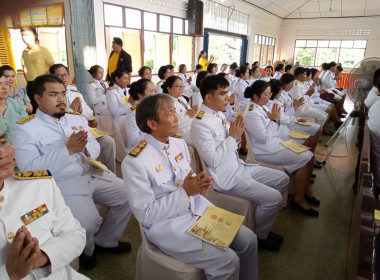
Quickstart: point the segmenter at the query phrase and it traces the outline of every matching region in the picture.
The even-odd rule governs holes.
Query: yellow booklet
[[[297,153],[301,153],[310,149],[309,147],[303,145],[298,143],[293,140],[288,140],[286,141],[281,141],[282,145],[291,150]]]
[[[110,135],[108,134],[110,133],[102,131],[97,129],[98,128],[90,128],[90,130],[89,130],[91,134],[92,134],[94,138],[99,138],[106,135]]]
[[[293,138],[302,139],[306,139],[310,137],[310,134],[305,132],[294,130],[292,130],[290,134],[291,137]]]
[[[188,233],[212,245],[223,249],[227,249],[232,242],[236,235],[245,217],[225,210],[217,207],[212,204],[197,221],[188,229]]]
[[[95,159],[88,157],[87,158],[85,157],[89,163],[98,168],[106,172],[110,173],[110,170],[103,164],[99,161],[96,161]]]
[[[123,104],[127,104],[128,102],[129,96],[124,96],[120,98],[122,99],[121,100]]]
[[[306,120],[306,119],[299,118],[294,121],[294,122],[301,125],[309,126],[314,122],[310,121]]]

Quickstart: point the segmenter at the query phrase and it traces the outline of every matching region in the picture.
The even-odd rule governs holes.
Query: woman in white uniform
[[[280,80],[281,76],[285,73],[285,68],[284,64],[279,64],[275,67],[275,71],[276,71],[273,77],[273,79]]]
[[[250,84],[252,84],[257,80],[259,80],[261,73],[260,68],[258,66],[254,66],[251,71],[251,77],[249,81],[250,81]]]
[[[200,85],[203,80],[208,76],[211,75],[208,71],[202,71],[197,74],[196,84],[196,88],[197,87],[192,97],[191,102],[192,107],[198,106],[198,110],[200,110],[201,104],[203,103],[203,99],[200,92]]]
[[[364,102],[368,109],[370,109],[373,104],[377,102],[376,101],[380,100],[380,94],[379,90],[380,86],[380,68],[374,72],[373,81],[373,87],[369,92]]]
[[[106,96],[106,92],[108,87],[108,83],[103,81],[104,73],[104,69],[98,65],[93,65],[88,72],[93,76],[93,80],[89,81],[87,85],[87,93],[91,102],[93,105],[96,115],[111,115],[111,113],[107,106]]]
[[[147,79],[151,80],[152,78],[152,71],[150,67],[147,66],[143,66],[139,69],[138,74],[141,78],[142,79]]]
[[[135,115],[137,106],[140,100],[144,98],[145,96],[155,94],[156,90],[155,84],[151,80],[147,79],[141,79],[132,83],[129,90],[130,98],[131,98],[130,103],[134,103],[127,111],[125,116],[126,134],[127,135],[126,142],[126,148],[128,152],[144,137],[145,133],[141,132],[136,123],[136,117]]]
[[[190,100],[193,94],[192,90],[191,89],[191,85],[192,77],[190,77],[186,74],[187,70],[187,68],[185,64],[180,64],[179,67],[179,72],[178,76],[182,79],[183,89],[183,95],[187,100],[188,101]]]
[[[306,215],[317,217],[319,212],[310,207],[309,203],[317,205],[320,203],[313,195],[310,186],[310,179],[313,168],[313,153],[308,151],[298,154],[284,147],[281,143],[279,132],[281,110],[277,104],[274,104],[272,110],[265,106],[271,95],[271,91],[270,84],[264,81],[257,81],[245,90],[245,97],[251,99],[245,115],[246,126],[246,130],[250,138],[254,153],[257,160],[266,163],[279,165],[285,168],[288,173],[293,173],[294,179],[294,186],[295,196],[291,203],[292,208]]]
[[[244,112],[246,108],[249,103],[249,99],[245,98],[244,96],[244,92],[245,90],[250,84],[249,80],[250,76],[248,67],[242,64],[236,72],[236,77],[238,77],[238,79],[235,83],[232,92],[236,94],[238,101],[239,101],[240,109]]]
[[[186,99],[182,97],[183,87],[181,78],[177,76],[172,76],[167,78],[166,82],[162,85],[163,92],[169,95],[173,101],[175,109],[176,114],[178,117],[178,131],[182,137],[188,145],[193,145],[190,135],[190,129],[192,120],[195,116],[198,110],[198,106],[196,105],[192,108],[187,104]]]

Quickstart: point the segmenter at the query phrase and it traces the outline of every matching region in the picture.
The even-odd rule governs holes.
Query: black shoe
[[[344,123],[342,122],[338,122],[334,124],[334,127],[337,129],[341,128],[339,127]]]
[[[322,161],[315,159],[315,162],[320,165],[323,165],[324,164],[323,161]]]
[[[312,179],[316,178],[316,174],[311,174],[311,178],[314,178]]]
[[[314,197],[309,197],[305,195],[305,199],[308,203],[318,206],[320,205],[320,201],[316,198],[313,196]]]
[[[83,253],[82,253],[79,258],[80,267],[86,270],[89,270],[95,267],[96,265],[96,257],[94,252],[92,256],[88,256]]]
[[[271,251],[279,251],[281,244],[275,241],[274,239],[270,238],[269,239],[269,234],[267,239],[262,239],[258,238],[258,245],[260,249]]]
[[[291,209],[294,210],[295,210],[305,215],[313,217],[318,217],[319,214],[320,213],[312,208],[311,208],[308,210],[305,209],[298,204],[293,200],[291,202]]]
[[[328,132],[323,132],[323,135],[331,136],[335,134],[334,133],[330,131]]]
[[[321,164],[315,163],[314,166],[314,168],[320,169],[324,166]]]
[[[314,179],[312,177],[310,180],[310,184],[313,184],[314,183]]]
[[[98,252],[107,252],[115,254],[121,254],[129,252],[131,249],[131,244],[128,242],[120,242],[119,240],[118,244],[119,242],[118,246],[114,247],[104,247],[97,245],[95,245],[95,251]]]
[[[273,240],[278,243],[282,244],[283,240],[284,239],[282,235],[278,234],[275,233],[271,231],[268,236],[268,238],[272,239]]]
[[[243,155],[247,155],[247,151],[243,150],[245,149],[240,148],[239,151],[239,153]]]

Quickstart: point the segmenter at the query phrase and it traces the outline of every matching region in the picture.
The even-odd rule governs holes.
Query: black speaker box
[[[203,35],[203,10],[204,4],[202,1],[198,0],[189,0],[188,3],[187,17],[188,21],[188,33],[191,35]]]

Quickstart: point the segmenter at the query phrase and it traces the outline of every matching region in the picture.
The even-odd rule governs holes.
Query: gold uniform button
[[[81,160],[81,163],[84,164],[86,162],[83,160]]]
[[[163,148],[163,150],[166,150],[167,149],[165,145]]]
[[[191,210],[191,213],[194,214],[194,210]]]
[[[4,200],[4,196],[0,195],[0,202],[3,202]]]
[[[174,183],[177,185],[175,186],[179,186],[179,183],[178,182]]]
[[[14,233],[13,232],[9,232],[7,236],[9,240],[10,239],[13,239],[14,237]]]
[[[176,171],[176,167],[174,167],[173,170]]]
[[[167,155],[170,155],[170,151],[167,151]]]

